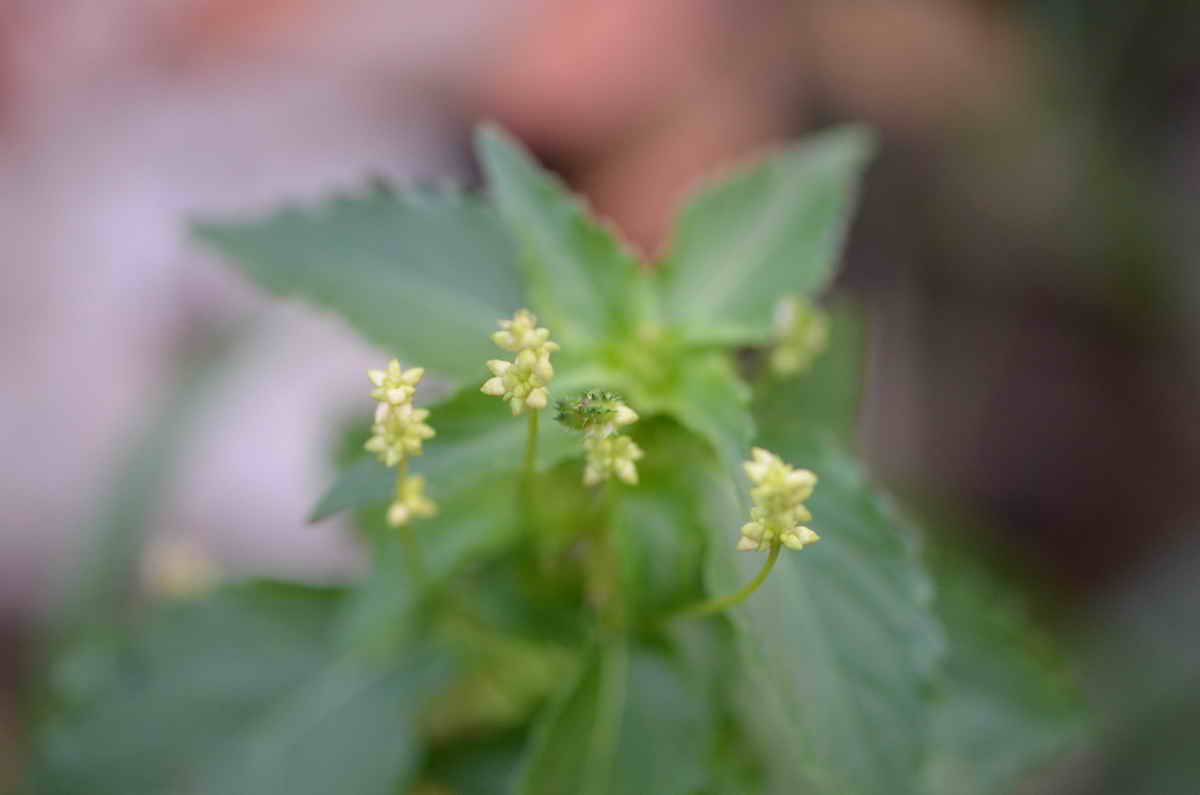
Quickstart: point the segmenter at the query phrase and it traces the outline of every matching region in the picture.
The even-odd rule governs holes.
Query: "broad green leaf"
[[[343,591],[277,584],[257,584],[225,588],[199,602],[166,603],[128,641],[114,636],[108,644],[95,638],[56,659],[50,672],[50,694],[58,706],[38,734],[38,777],[47,792],[130,793],[195,792],[210,766],[222,756],[228,742],[253,721],[269,713],[280,700],[303,688],[329,661],[329,640]]]
[[[1080,737],[1083,713],[1079,688],[1051,635],[1034,621],[1021,594],[965,552],[939,545],[930,557],[936,580],[935,609],[946,630],[948,652],[933,707],[933,750],[928,771],[928,792],[932,795],[1001,795],[1015,791],[1023,776],[1055,757]]]
[[[307,211],[290,208],[260,220],[205,221],[194,226],[197,237],[239,265],[251,279],[277,295],[296,296],[337,313],[372,342],[414,364],[463,380],[480,378],[484,362],[496,352],[489,339],[498,319],[507,317],[524,304],[523,282],[515,263],[515,246],[492,209],[478,198],[457,193],[375,191],[361,196],[334,199]]]
[[[216,766],[206,789],[214,795],[326,795],[335,792],[345,795],[385,795],[406,789],[418,769],[423,756],[422,713],[435,690],[447,676],[446,656],[432,649],[410,652],[391,664],[374,664],[355,659],[341,659],[267,714],[237,741],[223,764]]]
[[[765,435],[757,441],[793,463],[814,469],[821,479],[809,503],[814,517],[811,524],[823,540],[800,552],[785,550],[767,582],[745,602],[730,611],[738,631],[746,686],[744,720],[753,745],[764,749],[769,792],[850,795],[903,795],[920,792],[922,768],[928,748],[930,731],[923,696],[940,642],[926,602],[929,589],[910,540],[872,493],[853,461],[829,445],[791,444],[784,433]],[[713,595],[730,592],[755,575],[766,555],[733,551],[739,527],[747,517],[728,479],[710,491],[710,548],[707,579]]]
[[[764,342],[770,338],[776,304],[784,293],[818,294],[828,284],[837,262],[854,205],[858,178],[873,147],[871,134],[859,127],[846,127],[816,135],[739,170],[699,192],[687,205],[678,220],[663,267],[663,306],[670,319],[684,337],[695,342],[720,344]]]
[[[429,406],[431,414],[427,421],[438,434],[424,443],[424,454],[411,460],[412,471],[426,476],[428,491],[435,501],[443,500],[484,480],[490,480],[521,468],[528,434],[528,415],[513,417],[503,401],[481,393],[476,385],[469,385],[443,402]],[[365,456],[344,469],[314,509],[310,520],[318,521],[342,510],[365,507],[391,499],[397,471],[386,468],[372,456]],[[538,448],[538,467],[543,471],[565,458],[582,451],[580,437],[550,420],[552,411],[544,411],[540,421]]]
[[[749,410],[750,390],[736,373],[728,356],[721,353],[711,352],[698,355],[692,354],[685,363],[675,393],[662,404],[664,409],[683,425],[707,441],[715,450],[722,465],[732,477],[739,469],[739,462],[748,456],[749,446],[755,432],[755,421]]]
[[[608,228],[590,216],[580,199],[568,191],[555,176],[542,169],[522,146],[495,126],[483,126],[476,137],[477,151],[487,177],[489,193],[514,238],[520,242],[521,262],[526,270],[535,307],[542,321],[565,348],[581,348],[625,335],[635,326],[635,316],[648,289],[649,277],[641,274],[636,260]]]
[[[712,740],[712,709],[701,683],[659,652],[617,641],[596,648],[578,678],[538,727],[515,791],[521,795],[600,795],[644,792],[659,795],[689,795],[704,785],[706,753]]]

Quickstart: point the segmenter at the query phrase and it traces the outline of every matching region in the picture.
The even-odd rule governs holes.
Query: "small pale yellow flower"
[[[372,429],[372,435],[364,446],[367,451],[375,453],[386,466],[391,467],[395,466],[408,457],[420,455],[422,451],[422,441],[435,436],[435,431],[423,421],[430,415],[428,410],[415,408],[409,403],[398,405],[382,403],[377,407],[376,420]]]
[[[437,509],[435,504],[424,495],[425,479],[421,476],[415,475],[402,478],[397,485],[396,497],[388,508],[387,519],[389,525],[396,527],[404,526],[413,517],[425,518],[433,516]]]
[[[798,550],[818,540],[819,536],[803,524],[811,520],[811,514],[803,503],[810,497],[817,482],[815,474],[806,469],[796,469],[785,463],[777,456],[761,448],[753,448],[752,459],[744,464],[745,471],[754,484],[750,493],[754,503],[749,522],[742,527],[738,550],[754,550],[768,548],[777,541],[791,549]]]
[[[620,480],[630,485],[637,485],[638,477],[635,462],[644,456],[643,452],[629,436],[611,436],[603,438],[590,437],[584,439],[584,447],[587,453],[583,484],[590,486],[597,485],[615,474]]]
[[[501,329],[492,335],[492,340],[498,347],[516,354],[514,361],[490,360],[487,365],[493,376],[480,387],[483,393],[502,398],[508,403],[514,416],[520,414],[526,409],[541,410],[549,403],[548,385],[555,374],[549,356],[560,347],[549,339],[549,330],[536,326],[537,318],[527,310],[519,310],[512,320],[500,321]]]
[[[422,378],[424,373],[424,368],[414,368],[404,371],[397,359],[392,359],[388,364],[385,370],[368,370],[368,376],[376,388],[371,393],[372,398],[383,403],[398,405],[408,402],[412,398],[416,386]]]

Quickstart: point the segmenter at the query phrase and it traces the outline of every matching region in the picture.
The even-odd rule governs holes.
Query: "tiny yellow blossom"
[[[584,439],[584,447],[587,453],[587,457],[584,474],[584,485],[591,486],[599,484],[614,474],[621,480],[630,485],[637,485],[638,477],[635,462],[643,457],[643,452],[629,436],[610,436],[602,438],[590,437]]]
[[[817,482],[815,474],[806,469],[796,469],[785,463],[777,456],[761,448],[753,448],[752,459],[744,464],[745,471],[755,485],[750,492],[754,505],[751,511],[751,521],[742,526],[738,550],[755,550],[768,548],[776,541],[796,551],[818,540],[820,536],[802,524],[812,519],[811,514],[803,503],[810,497]]]
[[[549,329],[537,327],[537,317],[527,310],[519,310],[512,320],[500,321],[501,329],[492,335],[493,342],[502,349],[516,354],[514,361],[491,360],[486,363],[493,376],[480,387],[483,393],[502,398],[508,403],[514,416],[521,414],[526,408],[536,410],[544,409],[549,401],[548,385],[555,374],[549,356],[560,347],[549,339]]]
[[[405,525],[412,517],[419,517],[426,518],[434,515],[437,509],[435,504],[424,495],[425,479],[418,475],[412,475],[401,479],[397,484],[396,497],[390,505],[387,514],[387,520],[390,526],[399,527]]]
[[[435,436],[435,431],[423,421],[430,415],[428,410],[415,408],[409,403],[397,406],[381,403],[376,412],[376,421],[372,429],[372,435],[365,444],[365,449],[376,454],[387,467],[395,466],[408,457],[422,455],[422,441]]]
[[[424,368],[414,368],[404,371],[397,359],[392,359],[388,364],[385,370],[368,370],[368,376],[376,388],[371,393],[372,398],[383,403],[394,405],[399,405],[408,402],[413,396],[416,386],[424,375]]]
[[[825,350],[828,340],[828,320],[825,313],[805,298],[793,295],[782,299],[778,306],[775,320],[778,343],[770,355],[770,364],[772,371],[781,376],[796,375],[808,369],[816,358]]]

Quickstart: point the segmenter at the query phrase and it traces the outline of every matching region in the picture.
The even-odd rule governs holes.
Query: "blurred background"
[[[963,528],[964,538],[1030,586],[1051,622],[1095,651],[1097,683],[1151,671],[1175,717],[1146,719],[1151,732],[1195,729],[1199,706],[1173,697],[1200,684],[1194,607],[1200,607],[1200,554],[1193,529],[1200,514],[1200,275],[1193,266],[1200,235],[1200,5],[1187,0],[443,0],[4,0],[0,5],[0,231],[6,244],[1,310],[0,467],[0,791],[19,774],[22,753],[21,690],[38,637],[99,526],[137,514],[151,529],[145,576],[150,589],[205,571],[277,573],[330,581],[354,574],[359,554],[337,523],[307,526],[304,515],[330,478],[338,420],[367,409],[362,371],[382,359],[335,319],[264,298],[187,239],[189,217],[253,212],[363,186],[368,180],[477,182],[469,147],[472,124],[489,117],[512,129],[650,258],[662,247],[674,206],[700,174],[835,121],[865,120],[883,135],[837,288],[868,306],[873,341],[861,446],[874,472],[887,484]],[[1141,792],[1137,760],[1097,751],[1060,774],[1085,791]],[[154,476],[134,505],[116,492],[139,467]],[[193,371],[216,359],[220,372],[194,396]],[[1165,668],[1140,668],[1137,659],[1172,660]]]

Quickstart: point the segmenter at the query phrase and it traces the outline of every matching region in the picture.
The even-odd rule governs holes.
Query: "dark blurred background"
[[[0,551],[0,667],[0,787],[20,769],[20,691],[31,649],[136,446],[196,352],[235,335],[239,343],[211,397],[187,419],[189,433],[148,513],[154,531],[145,576],[150,589],[199,572],[258,571],[330,580],[354,572],[358,554],[337,525],[305,526],[304,514],[327,480],[337,420],[362,405],[362,369],[380,358],[334,319],[263,299],[186,239],[186,219],[195,214],[250,212],[363,184],[369,179],[477,181],[469,150],[470,126],[483,117],[508,125],[650,258],[663,244],[674,205],[702,173],[836,121],[865,120],[883,134],[837,288],[869,307],[872,351],[862,448],[876,474],[920,504],[967,518],[965,535],[1038,591],[1049,617],[1064,626],[1160,577],[1166,560],[1190,560],[1200,497],[1191,477],[1200,470],[1200,277],[1192,267],[1200,231],[1200,3],[1115,0],[443,0],[5,0],[0,6],[0,227],[7,250],[0,314],[4,368]],[[1194,601],[1197,581],[1185,568],[1180,587]]]

